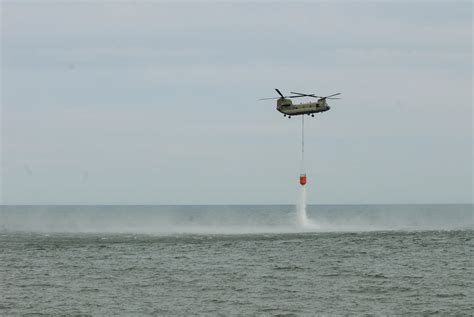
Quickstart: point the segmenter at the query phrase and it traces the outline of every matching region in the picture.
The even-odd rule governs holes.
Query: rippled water
[[[94,232],[63,231],[74,227],[62,218],[49,227],[54,229],[47,232],[44,221],[35,231],[31,223],[28,231],[14,226],[15,219],[34,215],[34,210],[19,212],[16,208],[2,210],[3,231],[0,235],[0,315],[37,313],[50,314],[134,315],[138,314],[181,315],[199,314],[206,315],[250,315],[355,314],[359,313],[392,314],[413,313],[470,314],[474,313],[473,268],[474,232],[472,228],[472,205],[460,212],[452,212],[452,217],[464,217],[464,228],[447,221],[445,230],[416,229],[410,219],[410,229],[377,231],[356,230],[322,231],[315,229],[311,232],[296,229],[282,220],[272,218],[276,228],[286,228],[282,232],[270,231],[268,226],[260,227],[264,232],[234,233],[244,221],[233,227],[226,222],[234,231],[230,234],[207,232],[183,233],[184,224],[177,232],[134,233],[132,229],[125,232],[99,232],[101,222],[94,227]],[[194,208],[198,211],[189,220],[183,211],[170,223],[177,225],[180,221],[189,222],[208,228],[203,222],[209,215],[203,216],[205,207]],[[54,222],[54,217],[65,211],[53,208],[49,215],[43,211],[43,216]],[[365,213],[358,213],[358,225],[361,229]],[[334,219],[351,218],[341,210]],[[440,211],[432,213],[432,218],[448,217]],[[225,212],[235,212],[249,207],[239,206]],[[415,218],[427,212],[425,207]],[[281,206],[279,215],[286,215]],[[407,217],[400,206],[399,213]],[[431,219],[431,225],[439,222]]]

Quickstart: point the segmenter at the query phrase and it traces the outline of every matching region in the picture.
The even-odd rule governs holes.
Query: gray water
[[[323,314],[428,314],[432,313],[470,315],[474,314],[473,239],[473,205],[444,205],[360,206],[308,206],[308,217],[316,226],[304,229],[297,225],[293,206],[72,206],[40,207],[2,206],[0,212],[0,315],[34,314],[139,315],[145,314],[168,315],[300,315]]]

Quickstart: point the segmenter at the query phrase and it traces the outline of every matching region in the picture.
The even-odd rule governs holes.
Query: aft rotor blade
[[[282,98],[284,98],[283,94],[276,88],[275,89],[277,92],[281,97]]]

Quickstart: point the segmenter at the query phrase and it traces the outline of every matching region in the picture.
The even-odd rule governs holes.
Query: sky
[[[308,178],[308,202],[312,204],[473,203],[472,2],[397,1],[275,2],[51,2],[1,1],[1,204],[295,204],[299,189],[301,138],[301,117],[285,118],[278,112],[274,101],[256,101],[260,98],[276,96],[275,87],[286,93],[294,91],[324,95],[341,92],[342,99],[330,101],[331,111],[305,118],[305,165]]]

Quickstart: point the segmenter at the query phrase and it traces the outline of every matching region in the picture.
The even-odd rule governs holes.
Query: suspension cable
[[[301,165],[302,173],[305,173],[304,162],[304,113],[302,116],[302,144],[301,161]]]

